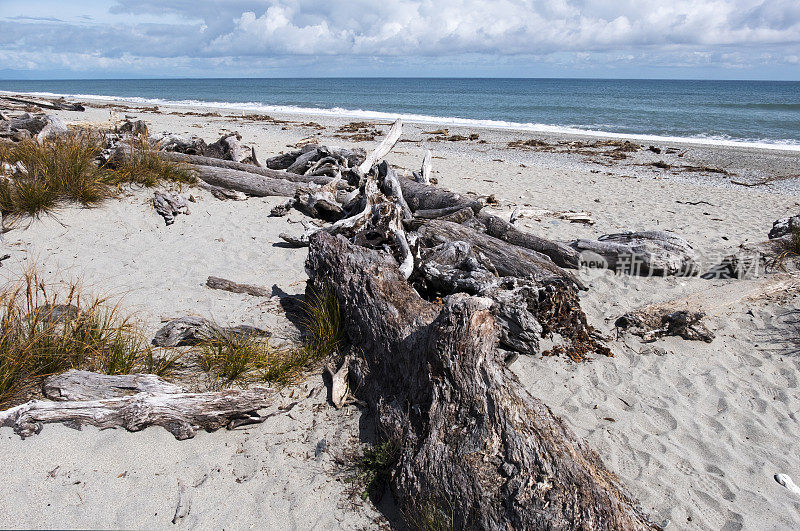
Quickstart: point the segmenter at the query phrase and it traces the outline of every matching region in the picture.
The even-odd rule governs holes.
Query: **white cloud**
[[[784,58],[800,54],[800,3],[796,0],[642,0],[362,0],[342,1],[320,0],[230,0],[224,3],[208,0],[115,0],[98,13],[97,0],[93,0],[94,12],[73,14],[73,21],[35,20],[39,12],[26,12],[25,4],[17,0],[0,10],[0,69],[13,67],[7,59],[14,54],[40,54],[42,64],[53,60],[46,55],[55,51],[62,57],[96,55],[110,59],[132,56],[137,63],[178,56],[188,62],[212,59],[242,64],[285,57],[335,57],[345,65],[348,58],[382,58],[396,63],[425,57],[457,63],[461,57],[475,54],[488,58],[525,58],[583,63],[597,57],[644,60],[654,64],[698,62],[698,53],[713,64],[793,64]],[[81,15],[95,16],[94,20],[76,19]],[[730,53],[737,53],[738,61],[730,61]],[[163,23],[153,22],[161,15]]]

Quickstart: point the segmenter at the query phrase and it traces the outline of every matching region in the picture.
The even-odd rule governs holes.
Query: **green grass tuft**
[[[335,291],[330,287],[326,285],[323,289],[311,292],[304,302],[304,315],[301,324],[306,334],[305,343],[306,348],[315,359],[322,359],[337,353],[343,342],[343,324],[340,306]]]
[[[379,499],[391,475],[392,470],[399,460],[400,448],[396,441],[387,440],[381,443],[365,447],[361,455],[355,458],[354,467],[355,475],[353,479],[355,483],[363,487],[361,497],[365,500],[372,496]]]

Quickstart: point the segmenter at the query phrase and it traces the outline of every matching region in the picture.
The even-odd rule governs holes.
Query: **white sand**
[[[588,441],[657,523],[669,520],[671,529],[787,529],[800,527],[800,498],[772,479],[779,472],[800,480],[800,438],[798,382],[800,358],[780,341],[796,334],[784,314],[799,307],[795,289],[773,289],[775,277],[751,281],[629,278],[602,272],[591,275],[583,304],[592,324],[611,335],[614,320],[629,309],[685,297],[707,312],[717,338],[710,344],[667,338],[654,343],[668,354],[639,353],[645,346],[637,338],[623,337],[609,343],[616,356],[576,365],[559,358],[523,357],[512,366],[521,381]],[[372,527],[375,510],[350,511],[328,455],[313,459],[316,442],[325,436],[333,448],[343,448],[358,435],[356,411],[335,412],[318,398],[301,401],[292,412],[243,431],[202,434],[192,441],[177,442],[164,430],[152,428],[141,433],[76,431],[48,425],[40,435],[22,442],[8,430],[0,431],[4,454],[0,495],[17,501],[0,518],[0,527],[167,527],[174,514],[179,481],[190,486],[209,476],[193,493],[192,510],[182,525],[210,527]],[[0,274],[9,279],[33,259],[47,272],[82,276],[90,287],[124,296],[125,306],[136,310],[150,332],[158,328],[161,318],[194,313],[226,323],[267,327],[283,338],[296,333],[274,301],[210,290],[203,285],[208,274],[269,287],[291,294],[303,292],[305,251],[277,246],[279,232],[302,232],[302,226],[266,216],[280,198],[219,202],[205,192],[191,191],[200,201],[168,228],[151,208],[146,190],[90,210],[73,207],[5,235],[4,251],[12,254]],[[533,136],[511,132],[479,131],[488,143],[400,143],[388,161],[416,170],[427,147],[434,151],[434,176],[448,189],[496,195],[506,216],[513,208],[588,211],[597,223],[590,227],[548,217],[521,220],[519,226],[546,237],[565,240],[617,231],[655,228],[674,230],[695,246],[709,266],[743,242],[764,240],[773,220],[798,210],[794,180],[769,190],[731,185],[727,176],[662,172],[643,164],[657,156],[641,152],[631,161],[603,167],[584,156],[508,150],[506,141]],[[318,131],[310,128],[216,118],[134,113],[151,123],[151,131],[189,132],[213,141],[223,129],[236,130],[265,158]],[[774,171],[791,173],[800,163],[798,154],[692,147],[696,161],[728,161],[739,178],[760,178]],[[106,109],[90,109],[85,113],[61,113],[66,119],[99,121],[109,117]],[[344,120],[312,118],[326,126],[320,140],[334,144],[348,144],[330,137]],[[409,126],[413,139],[432,127]]]

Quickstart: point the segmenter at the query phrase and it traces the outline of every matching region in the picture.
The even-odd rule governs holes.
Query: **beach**
[[[800,480],[798,425],[800,361],[796,347],[799,274],[779,271],[744,280],[689,277],[634,277],[603,270],[580,271],[587,288],[580,300],[591,324],[604,334],[614,355],[576,364],[561,357],[521,356],[511,367],[518,380],[593,448],[655,523],[671,529],[790,529],[800,526],[800,499],[773,479],[780,472]],[[392,509],[353,501],[335,459],[364,439],[369,415],[352,406],[337,411],[326,404],[322,376],[313,373],[305,383],[276,395],[276,416],[245,429],[204,433],[182,442],[156,426],[137,433],[47,425],[40,434],[23,441],[7,427],[0,430],[4,454],[0,494],[7,501],[0,527],[169,527],[182,489],[191,495],[191,512],[177,522],[180,527],[369,528],[384,524]],[[765,241],[774,220],[797,214],[800,207],[800,151],[786,148],[703,144],[696,141],[659,141],[406,122],[402,139],[385,159],[402,173],[417,171],[428,149],[438,187],[491,199],[489,210],[506,219],[516,210],[518,229],[561,242],[626,231],[669,230],[685,238],[696,250],[705,271],[744,244]],[[281,219],[267,217],[283,197],[251,198],[243,202],[219,201],[206,191],[192,188],[191,212],[168,227],[152,208],[152,190],[132,189],[96,208],[65,206],[52,215],[21,224],[3,235],[3,252],[11,255],[0,270],[3,280],[15,279],[32,262],[50,276],[81,278],[89,289],[119,296],[151,334],[167,319],[191,313],[233,325],[242,323],[271,330],[275,341],[296,341],[299,332],[278,304],[279,297],[304,293],[306,250],[285,247],[278,234],[300,235],[309,219],[295,210]],[[387,121],[372,121],[340,131],[355,120],[347,117],[271,113],[269,117],[242,110],[84,100],[86,112],[52,111],[69,125],[110,125],[127,117],[147,122],[150,134],[197,135],[209,143],[234,130],[263,160],[305,142],[372,149],[391,126]],[[626,312],[669,301],[693,311],[703,311],[716,338],[710,344],[668,336],[650,344],[615,330],[614,321]],[[274,297],[262,298],[205,288],[209,274],[269,288]],[[356,142],[358,131],[373,139]]]

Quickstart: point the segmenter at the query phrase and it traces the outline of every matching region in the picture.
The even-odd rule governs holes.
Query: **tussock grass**
[[[322,359],[335,353],[340,349],[343,338],[343,324],[341,310],[336,294],[330,286],[326,286],[320,290],[312,291],[303,304],[304,315],[301,324],[306,334],[305,345],[315,358]]]
[[[36,384],[44,377],[74,368],[112,374],[148,372],[164,375],[172,369],[177,358],[176,354],[164,355],[153,350],[131,316],[124,314],[119,304],[110,304],[108,299],[84,296],[79,283],[71,283],[64,289],[52,289],[34,268],[29,268],[20,280],[5,287],[0,293],[0,406],[15,398],[21,392]]]
[[[108,181],[114,184],[133,183],[148,187],[153,187],[164,181],[182,184],[195,184],[198,180],[189,170],[188,166],[163,159],[159,151],[152,146],[145,135],[139,135],[131,140],[130,144],[131,148],[124,159],[115,163],[113,172],[109,174]]]
[[[104,172],[94,162],[103,150],[99,135],[88,133],[71,133],[40,143],[33,139],[6,146],[0,153],[0,164],[5,163],[12,165],[22,163],[27,173],[17,173],[13,179],[5,180],[0,188],[0,200],[4,214],[36,216],[51,211],[63,202],[76,202],[87,206],[96,205],[109,195],[108,187],[104,182]]]
[[[331,289],[326,288],[320,292],[314,292],[304,303],[304,316],[301,324],[306,335],[303,344],[295,347],[278,348],[272,347],[267,339],[254,335],[219,332],[199,346],[199,363],[201,368],[212,375],[224,386],[235,384],[243,385],[256,382],[264,382],[284,386],[300,381],[304,374],[324,359],[337,354],[342,344],[342,316],[336,296]]]
[[[21,162],[26,172],[18,173],[12,178],[0,178],[0,208],[3,214],[13,218],[23,216],[37,217],[52,211],[62,204],[77,203],[87,206],[97,205],[115,193],[115,186],[130,183],[153,187],[164,181],[185,184],[193,184],[197,181],[186,166],[164,160],[143,135],[131,140],[131,155],[112,167],[98,164],[98,158],[105,147],[101,134],[84,130],[62,135],[40,142],[32,139],[13,144],[0,144],[0,164],[16,165]]]

